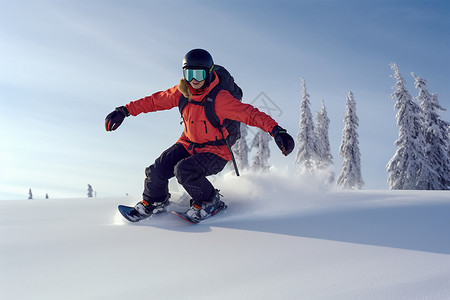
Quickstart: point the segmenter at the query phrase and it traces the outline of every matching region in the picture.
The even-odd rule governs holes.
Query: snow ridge
[[[450,240],[447,235],[450,224],[450,199],[448,191],[343,191],[321,184],[320,176],[302,175],[293,176],[287,171],[272,169],[270,173],[256,174],[245,172],[238,178],[231,172],[213,179],[215,186],[220,189],[229,208],[226,212],[196,225],[190,225],[169,214],[136,224],[128,223],[119,216],[116,208],[118,204],[131,205],[140,199],[131,197],[0,201],[0,292],[3,299],[278,299],[450,299]]]

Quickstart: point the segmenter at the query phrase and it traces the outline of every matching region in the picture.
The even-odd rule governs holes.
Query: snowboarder
[[[232,158],[229,148],[224,141],[229,133],[225,127],[216,128],[206,118],[204,104],[206,97],[219,82],[212,57],[205,49],[193,49],[185,55],[182,65],[183,76],[178,85],[168,89],[118,107],[105,118],[105,127],[107,131],[114,131],[121,125],[125,117],[177,107],[182,97],[187,98],[189,103],[182,111],[184,126],[183,133],[176,143],[161,154],[152,165],[147,168],[142,201],[138,202],[134,208],[139,217],[147,217],[165,211],[169,201],[168,180],[174,176],[192,198],[190,208],[185,214],[193,220],[200,221],[214,214],[218,207],[223,207],[223,203],[220,199],[220,194],[206,177],[219,173]],[[239,121],[251,126],[255,126],[271,134],[284,155],[291,153],[294,147],[294,140],[276,121],[266,114],[249,104],[242,103],[231,95],[227,90],[223,89],[218,92],[215,98],[214,110],[220,120],[220,125],[226,119]]]

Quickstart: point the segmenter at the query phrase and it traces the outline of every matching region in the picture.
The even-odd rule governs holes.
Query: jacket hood
[[[187,81],[183,78],[181,78],[179,83],[178,86],[178,90],[182,93],[185,98],[190,99],[191,99],[192,93],[189,88],[189,85]]]

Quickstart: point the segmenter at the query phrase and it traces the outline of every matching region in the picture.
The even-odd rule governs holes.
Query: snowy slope
[[[450,192],[414,191],[335,191],[317,184],[313,178],[294,177],[275,171],[268,175],[243,174],[239,179],[230,174],[215,179],[215,185],[221,189],[229,206],[227,212],[197,225],[190,225],[169,214],[138,224],[127,223],[115,212],[118,204],[133,204],[140,199],[131,197],[102,199],[98,198],[0,201],[0,299],[109,299],[424,299],[450,299]]]

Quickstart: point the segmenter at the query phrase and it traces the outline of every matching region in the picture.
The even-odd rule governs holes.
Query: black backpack
[[[240,122],[235,120],[225,119],[222,126],[215,110],[215,99],[218,93],[222,90],[227,90],[232,96],[242,102],[243,93],[241,88],[235,83],[234,79],[228,71],[223,67],[219,65],[214,65],[214,70],[219,78],[219,84],[213,88],[205,98],[205,101],[200,103],[194,101],[190,101],[182,94],[179,101],[179,109],[180,115],[188,103],[204,106],[206,118],[214,127],[219,129],[223,137],[222,127],[226,128],[229,134],[227,138],[221,141],[210,142],[202,145],[196,144],[195,147],[201,147],[207,145],[227,145],[229,149],[235,166],[236,174],[239,175],[231,148],[241,136],[240,131]]]

